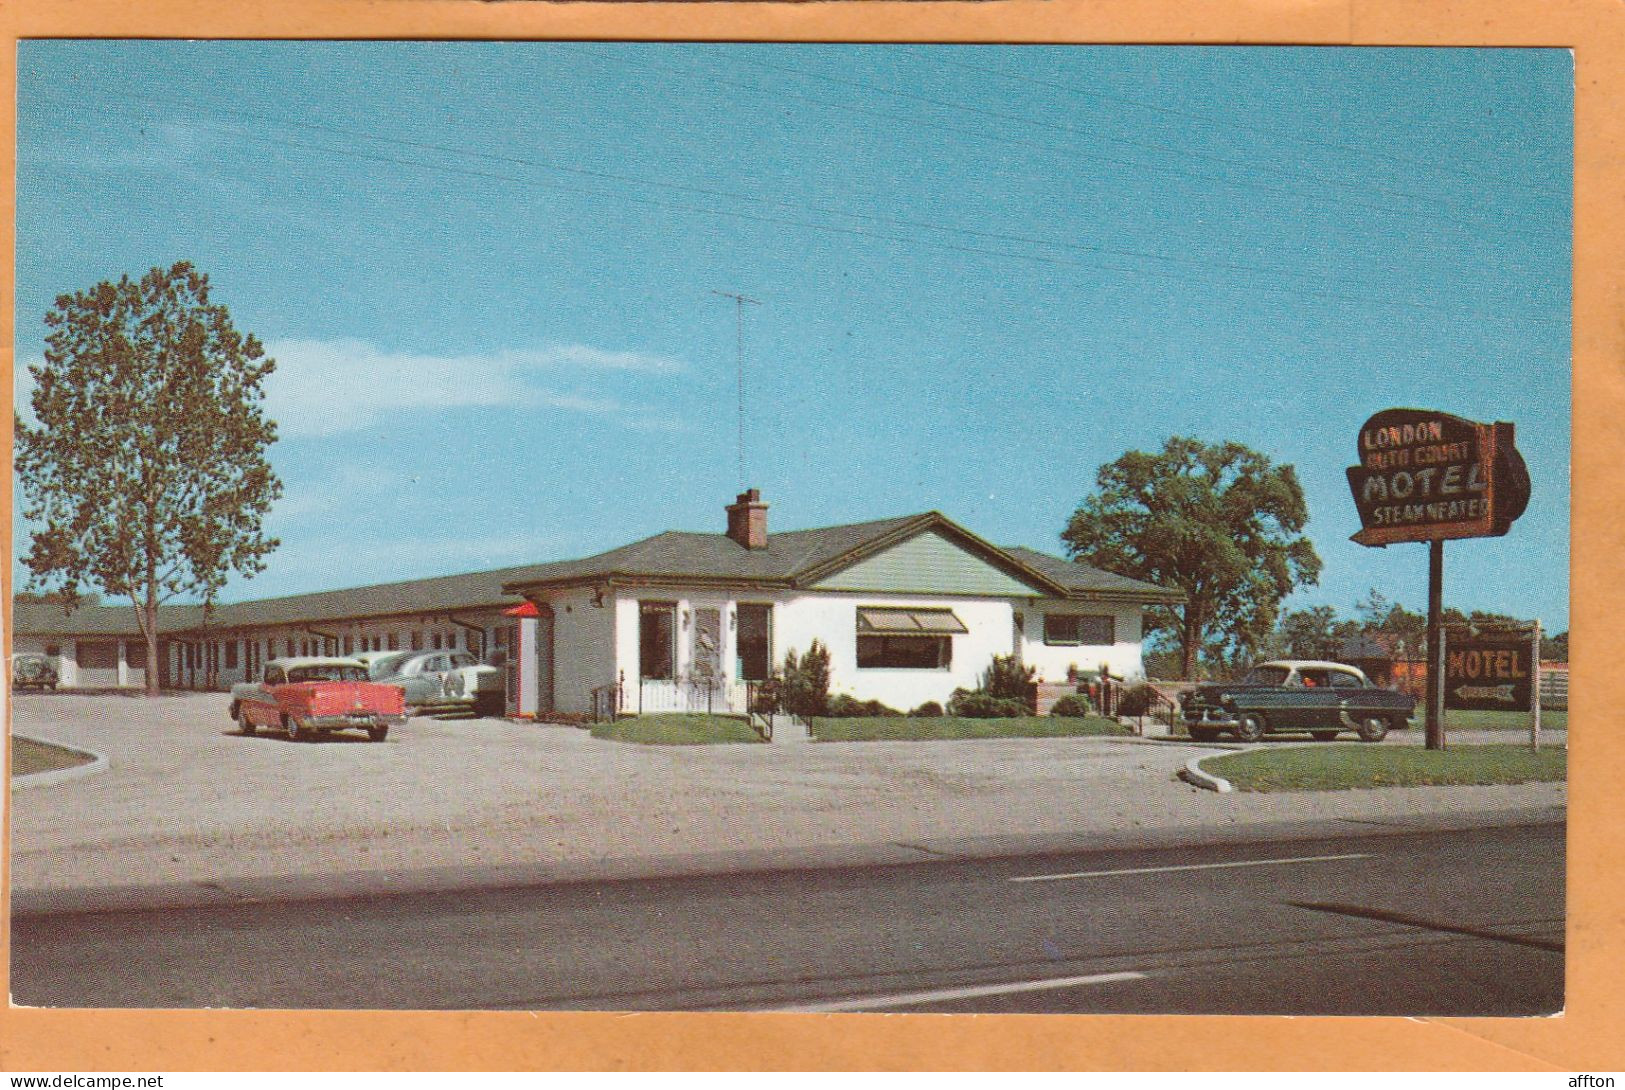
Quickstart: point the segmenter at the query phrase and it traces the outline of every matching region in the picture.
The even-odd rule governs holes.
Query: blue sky
[[[257,333],[280,363],[268,399],[283,436],[271,453],[287,490],[268,527],[284,541],[266,573],[227,592],[254,597],[580,556],[666,529],[719,530],[738,481],[735,310],[718,289],[762,300],[745,314],[745,473],[783,530],[938,509],[990,540],[1060,552],[1059,533],[1106,461],[1177,434],[1242,442],[1298,469],[1325,572],[1289,604],[1351,607],[1370,587],[1419,609],[1426,595],[1426,547],[1363,548],[1344,476],[1363,420],[1393,405],[1513,422],[1534,483],[1530,509],[1506,537],[1447,545],[1446,601],[1568,624],[1572,59],[1565,50],[697,45],[666,44],[21,42],[19,49],[17,352],[21,395],[55,295],[186,258],[207,272],[240,328]]]

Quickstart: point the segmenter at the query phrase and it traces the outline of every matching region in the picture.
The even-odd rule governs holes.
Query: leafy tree
[[[44,364],[30,368],[36,383],[31,402],[36,423],[16,420],[16,465],[26,520],[35,525],[25,560],[33,586],[47,586],[71,604],[87,585],[132,603],[147,650],[146,691],[158,692],[156,612],[159,604],[185,593],[210,605],[232,571],[252,577],[279,542],[262,534],[262,520],[282,489],[265,456],[276,428],[262,413],[263,383],[275,368],[255,337],[238,332],[224,306],[210,301],[208,278],[183,261],[132,281],[128,276],[59,298],[44,318],[48,327]]]
[[[1567,662],[1569,657],[1568,646],[1568,632],[1564,631],[1555,635],[1542,637],[1542,644],[1541,655],[1544,660]]]
[[[1336,654],[1340,640],[1336,633],[1338,622],[1336,609],[1331,606],[1318,606],[1286,613],[1281,619],[1280,628],[1285,645],[1284,649],[1286,657],[1304,659],[1327,659]]]
[[[1182,677],[1191,677],[1203,648],[1238,659],[1249,657],[1268,639],[1276,623],[1281,601],[1296,587],[1316,584],[1321,564],[1311,542],[1300,534],[1308,519],[1307,505],[1292,465],[1275,466],[1267,457],[1233,441],[1214,445],[1176,435],[1154,454],[1132,450],[1098,471],[1098,490],[1075,511],[1062,535],[1072,557],[1121,574],[1183,590],[1186,603],[1152,611],[1152,623],[1171,627],[1180,645]]]

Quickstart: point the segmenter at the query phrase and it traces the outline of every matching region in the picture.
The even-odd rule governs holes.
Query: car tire
[[[367,735],[370,741],[376,743],[380,743],[385,741],[387,737],[389,729],[387,724],[380,724],[367,728]]]
[[[1313,731],[1311,734],[1312,739],[1318,742],[1330,742],[1336,739],[1339,732],[1335,731]]]
[[[256,733],[256,726],[250,719],[246,710],[239,705],[237,709],[236,719],[239,730],[241,734],[250,736]]]
[[[1376,716],[1370,716],[1361,720],[1358,730],[1358,734],[1361,741],[1371,743],[1379,742],[1387,735],[1390,726],[1386,719]]]
[[[1218,737],[1219,731],[1213,728],[1195,727],[1188,727],[1187,732],[1193,741],[1207,743],[1215,741]]]
[[[1235,729],[1235,734],[1238,740],[1245,743],[1254,743],[1260,741],[1264,736],[1267,730],[1267,726],[1263,717],[1252,713],[1248,713],[1241,716]]]

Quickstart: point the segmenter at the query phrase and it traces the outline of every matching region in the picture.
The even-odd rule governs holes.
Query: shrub
[[[940,703],[933,701],[929,701],[912,710],[908,716],[915,718],[935,718],[944,716],[944,709]]]
[[[1020,718],[1028,713],[1026,700],[995,696],[982,690],[955,689],[947,709],[949,716],[969,718]]]
[[[829,652],[819,640],[815,639],[805,654],[799,657],[793,649],[787,652],[782,673],[780,706],[783,711],[806,718],[824,715],[828,706],[829,671],[830,659]]]
[[[1120,697],[1116,711],[1119,716],[1131,717],[1149,714],[1152,705],[1153,691],[1149,685],[1140,684],[1129,688]]]
[[[1088,698],[1081,694],[1067,694],[1056,701],[1048,713],[1053,716],[1083,718],[1094,714],[1094,707]]]
[[[827,704],[826,716],[837,718],[901,717],[903,713],[876,700],[862,701],[843,693],[830,698]]]
[[[1024,667],[1015,655],[1005,656],[994,655],[990,665],[981,677],[979,690],[993,697],[1026,701],[1033,692],[1036,667]]]

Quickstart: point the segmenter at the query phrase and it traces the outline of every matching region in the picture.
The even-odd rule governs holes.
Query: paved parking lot
[[[703,852],[785,852],[841,845],[924,844],[944,838],[1033,836],[1226,827],[1327,816],[1379,819],[1429,808],[1485,809],[1562,802],[1561,784],[1506,788],[1389,789],[1316,796],[1217,796],[1174,781],[1175,772],[1199,747],[1095,738],[1017,739],[942,742],[654,747],[599,741],[578,728],[484,720],[416,718],[376,745],[361,737],[298,745],[276,735],[241,736],[226,718],[227,696],[19,695],[12,710],[15,733],[95,750],[109,758],[107,771],[61,784],[19,789],[12,795],[12,884],[16,891],[219,881],[252,877],[599,862]]]

